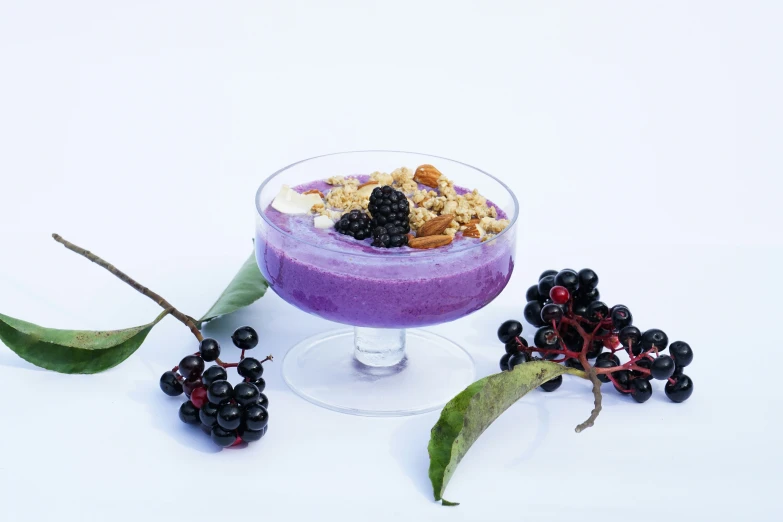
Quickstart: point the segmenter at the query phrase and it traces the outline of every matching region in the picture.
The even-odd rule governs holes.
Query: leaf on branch
[[[152,322],[145,325],[121,330],[103,331],[65,330],[47,328],[0,314],[0,339],[13,351],[22,358],[35,365],[46,369],[68,374],[89,374],[101,372],[120,364],[138,349],[154,326],[170,312],[164,311]]]
[[[256,260],[254,252],[247,260],[218,299],[204,316],[195,323],[200,330],[204,323],[221,316],[229,314],[249,305],[261,298],[268,288],[268,284],[259,269]]]
[[[549,361],[534,361],[516,366],[513,371],[500,373],[486,377],[472,384],[446,404],[438,421],[432,429],[428,448],[430,459],[429,477],[433,486],[435,500],[442,500],[444,505],[456,505],[442,499],[443,493],[458,464],[478,437],[509,407],[531,390],[569,370],[563,366]]]

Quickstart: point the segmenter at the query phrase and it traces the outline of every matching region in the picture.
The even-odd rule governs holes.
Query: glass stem
[[[393,366],[401,362],[405,356],[406,340],[406,329],[386,329],[355,327],[354,335],[355,345],[355,358],[360,362],[368,366],[377,367],[388,367]]]

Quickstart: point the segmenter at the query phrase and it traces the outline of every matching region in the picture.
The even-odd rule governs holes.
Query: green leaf
[[[254,252],[247,260],[225,290],[204,316],[195,323],[199,329],[206,322],[223,315],[229,314],[249,305],[262,297],[268,288],[268,284],[259,269],[256,260]]]
[[[570,370],[562,365],[546,361],[534,361],[516,366],[513,371],[500,373],[486,377],[472,384],[446,404],[438,421],[432,429],[428,448],[430,459],[429,477],[433,486],[435,500],[442,500],[444,505],[456,505],[442,499],[443,493],[458,464],[478,437],[509,407],[531,390]]]
[[[152,329],[169,311],[165,311],[152,322],[142,326],[122,330],[102,331],[64,330],[47,328],[0,314],[0,339],[13,351],[22,358],[35,365],[46,369],[69,374],[89,374],[101,372],[121,363],[137,350]]]

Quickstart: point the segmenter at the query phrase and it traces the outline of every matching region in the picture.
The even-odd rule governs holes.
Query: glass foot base
[[[291,348],[283,360],[283,377],[288,386],[297,394],[312,403],[328,409],[354,415],[375,416],[406,416],[432,411],[440,408],[476,379],[474,361],[465,350],[448,339],[426,331],[408,330],[404,359],[396,365],[387,367],[366,366],[354,357],[354,329],[347,329],[322,333],[307,339]]]

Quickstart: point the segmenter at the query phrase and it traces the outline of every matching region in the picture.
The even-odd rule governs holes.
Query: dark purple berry
[[[611,368],[618,366],[618,363],[616,363],[612,360],[608,359],[603,359],[599,360],[596,360],[594,366],[596,369]],[[609,382],[609,377],[605,374],[598,374],[597,376],[600,381],[604,383]]]
[[[618,335],[618,338],[622,345],[627,348],[633,345],[634,347],[639,345],[641,338],[642,334],[640,330],[636,326],[627,326],[621,329]]]
[[[686,375],[682,374],[675,378],[675,383],[673,384],[668,381],[665,387],[665,392],[668,398],[672,401],[678,403],[684,402],[686,400],[693,394],[693,381]]]
[[[661,355],[652,362],[651,369],[651,375],[656,379],[661,380],[665,380],[672,376],[676,367],[673,359],[667,355]]]
[[[237,436],[235,430],[227,430],[218,425],[212,426],[211,435],[211,439],[219,446],[224,447],[228,447],[234,444],[236,441]]]
[[[265,394],[261,393],[260,395],[257,403],[268,409],[269,405],[269,401],[268,398]]]
[[[506,353],[513,355],[520,351],[520,346],[528,347],[528,343],[524,338],[518,337],[515,338],[510,340],[506,343],[505,348]]]
[[[245,442],[249,443],[258,441],[265,435],[266,429],[258,431],[254,431],[249,429],[244,426],[240,426],[238,430],[239,437]]]
[[[596,288],[598,284],[599,280],[597,274],[592,269],[586,268],[579,271],[578,276],[579,284],[579,288],[580,292],[584,292],[592,290]]]
[[[631,381],[631,395],[636,402],[641,403],[645,402],[652,396],[652,386],[649,380],[637,378]]]
[[[523,315],[526,321],[533,326],[536,327],[545,326],[541,318],[541,313],[543,306],[539,301],[531,301],[526,304],[523,313]]]
[[[179,373],[186,379],[191,376],[196,377],[200,376],[204,370],[204,361],[201,357],[194,355],[188,355],[181,360],[179,364]]]
[[[257,346],[259,339],[255,330],[249,326],[244,326],[235,330],[235,331],[232,335],[232,340],[235,346],[240,349],[245,350],[253,349]]]
[[[596,362],[603,360],[608,360],[614,362],[615,367],[620,365],[620,360],[614,353],[608,352],[603,352],[597,356]]]
[[[191,401],[185,401],[181,406],[179,410],[179,418],[184,422],[188,424],[199,424],[199,411],[194,405]]]
[[[645,331],[643,335],[642,334],[641,344],[643,351],[651,350],[653,347],[657,348],[659,352],[665,350],[668,345],[668,337],[661,329],[650,329]]]
[[[182,381],[183,389],[187,397],[190,398],[192,393],[197,389],[203,387],[203,382],[201,377],[197,376],[191,376],[191,377]]]
[[[227,381],[221,380],[219,381],[215,381],[208,387],[207,392],[208,401],[214,404],[222,404],[231,400],[233,396],[233,386]]]
[[[542,297],[539,293],[538,289],[538,285],[533,285],[526,291],[526,301],[542,301],[546,299],[546,297]]]
[[[243,424],[249,429],[256,431],[262,430],[268,425],[269,415],[267,409],[260,404],[251,404],[245,410],[243,416]]]
[[[209,338],[204,338],[201,342],[199,346],[199,352],[202,358],[206,362],[212,362],[216,360],[220,355],[220,348],[219,344],[216,340]]]
[[[262,375],[264,370],[261,362],[254,358],[248,357],[241,361],[240,361],[237,367],[237,371],[239,375],[252,381],[259,379]]]
[[[251,382],[258,388],[259,392],[263,392],[265,390],[266,384],[264,378],[260,378]]]
[[[521,334],[523,330],[523,326],[519,321],[513,320],[508,320],[501,325],[498,330],[497,335],[499,340],[504,344],[517,337]]]
[[[513,370],[514,366],[528,362],[530,358],[528,354],[524,352],[519,352],[513,355],[512,355],[508,362],[509,370]]]
[[[161,376],[159,384],[161,389],[166,395],[173,396],[177,396],[183,393],[183,387],[176,375],[173,371],[167,371]]]
[[[607,305],[601,301],[596,301],[591,303],[587,307],[587,313],[586,318],[593,323],[597,323],[604,319],[608,317],[609,309]]]
[[[556,270],[551,270],[551,269],[543,272],[539,277],[539,283],[544,277],[551,276],[555,277],[558,273],[558,271]],[[548,297],[548,293],[544,294],[540,294]]]
[[[686,343],[682,341],[676,341],[670,345],[669,351],[674,360],[677,367],[680,368],[688,366],[693,361],[693,353],[691,347]]]
[[[579,278],[578,274],[574,271],[570,269],[564,269],[559,272],[555,277],[555,285],[564,287],[573,294],[577,290],[579,283]]]
[[[563,381],[563,375],[558,375],[558,376],[544,383],[540,387],[540,389],[546,392],[552,392],[559,388]]]
[[[545,324],[549,324],[553,321],[558,322],[563,318],[563,308],[557,304],[551,303],[546,305],[542,308],[541,315],[541,319]]]
[[[544,326],[538,329],[534,337],[534,345],[539,348],[546,349],[556,349],[559,345],[557,332],[550,326]]]
[[[217,422],[217,412],[220,406],[218,405],[208,402],[206,402],[199,411],[199,417],[202,424],[207,427],[213,427]]]
[[[617,330],[621,330],[627,326],[629,326],[632,324],[633,320],[632,314],[628,308],[621,305],[612,308],[610,313],[612,322],[613,328]]]
[[[238,428],[241,422],[242,416],[242,409],[238,405],[227,403],[220,406],[217,412],[217,421],[219,426],[227,430],[234,430]]]
[[[539,294],[548,298],[551,290],[555,285],[556,287],[555,280],[555,276],[550,275],[543,278],[539,281],[538,286]]]
[[[247,382],[241,382],[234,387],[233,394],[234,399],[242,408],[250,404],[257,402],[260,396],[260,392],[254,384]]]
[[[508,371],[509,369],[509,361],[512,356],[512,354],[505,353],[502,357],[501,357],[499,365],[501,371]]]
[[[217,365],[213,365],[205,370],[202,376],[203,385],[208,386],[213,382],[221,380],[227,380],[227,373],[225,369]]]

